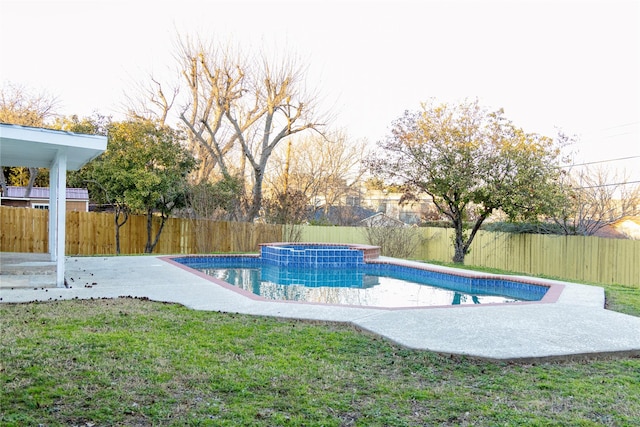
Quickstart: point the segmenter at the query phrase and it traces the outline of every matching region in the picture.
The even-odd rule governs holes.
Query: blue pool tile
[[[226,256],[178,257],[173,260],[190,267],[202,270],[220,268],[255,268],[261,270],[263,275],[274,274],[285,284],[307,283],[311,287],[327,286],[332,287],[364,287],[376,281],[376,276],[390,276],[400,279],[438,287],[471,295],[500,295],[521,300],[536,301],[542,299],[548,288],[527,283],[491,278],[472,278],[464,276],[453,275],[400,265],[380,263],[365,263],[363,252],[339,247],[298,247],[294,248],[285,247],[261,247],[261,256],[242,256],[232,255]]]

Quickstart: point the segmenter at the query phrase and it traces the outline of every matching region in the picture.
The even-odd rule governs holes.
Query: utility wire
[[[640,180],[635,180],[637,181],[632,181],[616,183],[606,184],[594,185],[594,186],[574,187],[577,189],[586,189],[599,188],[612,186],[616,186],[633,184],[640,183]]]
[[[640,154],[639,156],[633,156],[620,158],[605,160],[589,162],[582,163],[578,164],[574,164],[562,166],[559,167],[561,168],[568,168],[576,166],[584,166],[588,165],[604,163],[618,161],[640,158]]]
[[[605,128],[600,129],[596,132],[600,132],[608,130],[614,129],[631,126],[638,124],[640,124],[640,121],[634,121],[636,122],[631,122],[623,124],[613,126]]]
[[[590,136],[597,135],[604,133],[607,131],[623,128],[634,126],[640,124],[640,121],[634,121],[636,122],[631,122],[624,124],[617,125],[604,128],[596,129],[589,129],[588,131],[581,135],[582,137],[586,136]],[[628,132],[631,133],[636,133],[634,132]]]

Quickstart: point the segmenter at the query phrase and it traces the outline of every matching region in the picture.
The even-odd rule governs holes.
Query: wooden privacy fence
[[[16,208],[0,206],[0,251],[9,252],[44,253],[48,252],[48,211],[38,209]]]
[[[640,288],[640,241],[577,236],[558,236],[485,232],[481,231],[477,235],[466,258],[465,264],[501,269],[526,274],[543,275],[578,281],[609,284],[615,283]],[[278,225],[224,222],[170,218],[166,224],[154,253],[177,254],[223,252],[256,252],[260,243],[282,241],[286,232],[285,227]],[[47,211],[32,209],[0,206],[0,251],[13,252],[48,252]],[[67,212],[66,255],[115,254],[115,241],[113,213]],[[444,228],[415,228],[422,242],[411,258],[421,260],[450,261],[453,255],[452,240],[453,230]],[[303,226],[301,242],[358,243],[368,244],[364,228]],[[132,216],[121,229],[121,254],[137,254],[143,252],[146,241],[146,216]],[[159,223],[158,218],[154,224],[154,232]]]
[[[464,260],[466,265],[489,267],[526,274],[541,275],[590,283],[619,284],[640,288],[640,240],[609,239],[589,236],[564,236],[502,233],[479,231],[471,246],[471,250]],[[415,228],[422,239],[422,243],[413,255],[413,259],[451,262],[453,255],[453,240],[454,230],[446,228]],[[342,227],[314,227],[308,226],[303,228],[301,240],[305,242],[324,242],[367,243],[364,228]]]
[[[257,251],[260,242],[282,241],[282,227],[278,225],[224,222],[176,218],[168,218],[153,253],[174,254],[224,252],[248,252]],[[0,206],[0,251],[13,252],[48,252],[48,211],[35,209],[4,207]],[[79,255],[116,254],[114,217],[113,213],[78,212],[67,212],[66,225],[66,255]],[[138,254],[143,252],[147,237],[147,216],[132,215],[120,229],[120,244],[121,254]],[[160,218],[155,218],[153,224],[154,236],[160,223]]]

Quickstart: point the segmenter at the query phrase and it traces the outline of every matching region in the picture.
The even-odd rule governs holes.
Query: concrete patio
[[[44,253],[16,253],[2,252],[0,255],[0,289],[24,288],[45,287],[56,287],[56,262],[51,260],[51,255]]]
[[[640,357],[640,318],[605,310],[603,288],[560,282],[564,287],[556,302],[455,307],[451,308],[383,309],[359,307],[264,301],[248,297],[218,284],[205,277],[174,265],[157,256],[122,256],[118,257],[66,257],[67,288],[39,286],[11,286],[6,280],[17,275],[0,275],[0,303],[13,303],[97,298],[144,297],[156,301],[179,303],[193,309],[350,324],[362,330],[385,338],[407,348],[493,360],[527,362],[557,359],[577,359],[607,357]],[[43,261],[22,261],[17,264],[30,268],[25,262],[41,263]],[[11,264],[3,253],[3,267]]]

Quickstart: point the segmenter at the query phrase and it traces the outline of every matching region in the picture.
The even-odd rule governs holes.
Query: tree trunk
[[[454,222],[455,230],[454,253],[453,262],[463,264],[466,254],[469,253],[470,247],[471,244],[482,224],[491,212],[493,210],[488,209],[477,219],[469,235],[465,240],[463,225],[462,220]]]
[[[0,185],[2,192],[2,193],[5,197],[7,192],[7,188],[6,179],[4,174],[4,170],[1,166],[0,169]]]
[[[39,172],[39,168],[30,167],[29,169],[28,167],[29,173],[29,179],[25,193],[25,198],[29,197]]]
[[[453,222],[454,227],[455,231],[454,244],[454,253],[453,262],[456,263],[463,264],[466,253],[467,248],[465,244],[463,225],[463,222],[461,218],[460,219],[456,218]]]
[[[147,216],[147,241],[145,247],[145,253],[152,253],[159,240],[162,231],[168,217],[161,213],[161,222],[158,230],[154,238],[152,240],[152,229],[153,211],[148,209]]]
[[[464,261],[466,253],[464,246],[464,244],[459,244],[458,239],[456,236],[456,241],[454,247],[454,253],[453,262],[456,263],[460,264],[464,264]]]
[[[152,211],[148,209],[147,214],[147,240],[145,246],[144,253],[152,253],[153,249],[151,242],[152,230],[152,222],[153,218]]]
[[[116,251],[116,255],[119,255],[121,250],[120,245],[120,228],[127,222],[128,218],[128,212],[122,208],[116,207],[114,216],[115,234]],[[122,217],[122,221],[118,220]]]
[[[263,169],[256,169],[254,175],[255,180],[253,189],[252,190],[252,201],[247,217],[247,222],[252,222],[259,216],[262,202],[262,187],[264,175]]]

